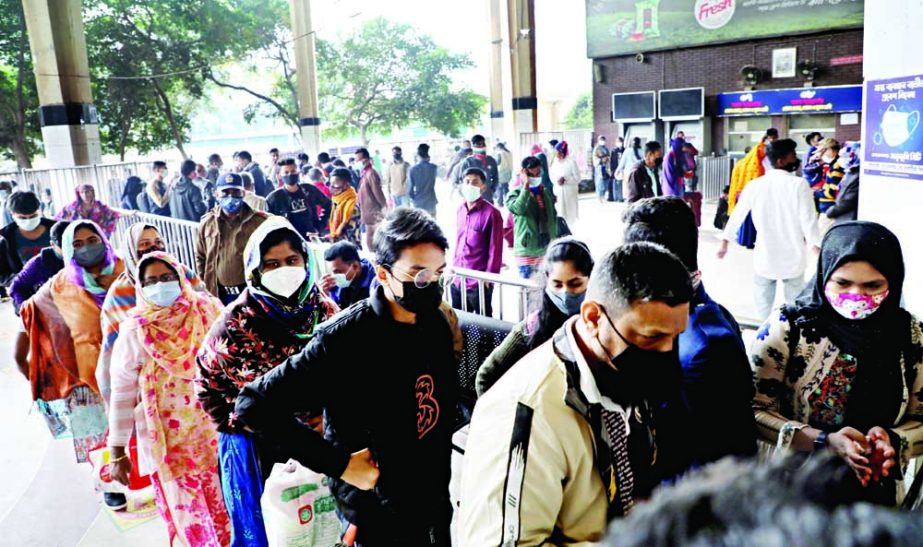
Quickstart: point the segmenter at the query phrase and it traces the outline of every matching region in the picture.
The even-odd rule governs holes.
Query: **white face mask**
[[[838,157],[832,154],[825,154],[822,159],[823,159],[824,163],[831,163]]]
[[[20,230],[29,232],[36,229],[39,225],[41,221],[40,215],[35,217],[27,218],[23,219],[23,218],[14,217],[14,221],[20,229]]]
[[[477,187],[470,184],[463,184],[461,187],[461,193],[464,198],[468,203],[472,203],[478,200],[481,196],[481,189]]]
[[[153,285],[142,287],[142,292],[145,298],[154,304],[160,307],[170,307],[180,297],[182,292],[179,281],[173,281],[169,282],[160,282]]]
[[[274,294],[286,298],[290,297],[293,294],[302,286],[306,278],[307,273],[304,267],[294,267],[286,266],[261,274],[261,285]]]
[[[334,273],[333,275],[334,281],[337,287],[342,289],[350,286],[351,282],[347,277],[346,274]]]
[[[542,185],[542,178],[540,177],[530,177],[529,180],[529,184],[532,188],[536,188]]]

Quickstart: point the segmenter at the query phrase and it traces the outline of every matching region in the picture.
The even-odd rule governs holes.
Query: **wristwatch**
[[[826,449],[827,447],[828,436],[828,432],[822,431],[816,436],[813,442],[813,448],[815,452]]]

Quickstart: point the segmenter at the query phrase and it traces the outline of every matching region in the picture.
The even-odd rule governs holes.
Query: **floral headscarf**
[[[97,234],[106,248],[106,254],[103,260],[103,267],[98,277],[103,278],[110,276],[114,273],[118,260],[105,234],[95,222],[88,220],[79,220],[69,224],[62,235],[62,249],[65,266],[69,276],[73,282],[84,289],[92,295],[96,301],[98,306],[101,306],[108,290],[108,285],[99,284],[98,278],[89,273],[86,269],[78,264],[74,258],[74,239],[76,231],[81,228],[89,228]]]
[[[114,211],[97,199],[93,203],[88,209],[85,205],[80,195],[81,192],[87,190],[95,190],[91,184],[79,184],[75,190],[75,201],[63,208],[56,217],[57,220],[67,220],[71,221],[82,220],[91,220],[105,231],[106,236],[111,236],[114,232],[116,228],[116,222],[120,217],[119,213]]]

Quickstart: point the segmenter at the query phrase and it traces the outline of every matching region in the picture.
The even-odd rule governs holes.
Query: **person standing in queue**
[[[451,507],[448,489],[451,471],[451,442],[459,390],[457,368],[462,343],[455,313],[442,299],[448,242],[436,222],[422,210],[397,208],[386,217],[375,237],[377,287],[373,295],[318,327],[306,348],[242,389],[236,400],[235,413],[240,422],[268,440],[288,442],[291,456],[307,467],[328,476],[342,518],[356,528],[356,543],[371,546],[450,546]],[[326,417],[324,438],[295,418],[297,413],[323,411]],[[388,360],[381,355],[384,347],[401,348],[400,367],[383,366]]]
[[[359,200],[362,222],[366,228],[366,245],[369,250],[373,250],[375,232],[384,213],[388,208],[387,200],[382,189],[381,178],[378,171],[373,167],[368,150],[360,147],[355,153],[355,162],[360,173],[359,192]]]
[[[327,229],[327,221],[330,217],[331,207],[331,200],[312,184],[308,183],[301,183],[294,158],[287,158],[279,161],[280,172],[279,176],[281,187],[270,193],[266,200],[269,213],[285,217],[302,236],[306,238],[310,235],[320,235],[325,233]],[[323,211],[323,218],[318,217],[318,210]]]

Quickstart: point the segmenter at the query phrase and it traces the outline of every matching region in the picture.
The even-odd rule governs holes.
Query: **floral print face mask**
[[[846,319],[855,320],[862,320],[868,318],[878,310],[889,294],[888,290],[876,295],[867,295],[847,293],[838,293],[826,288],[825,293],[828,301],[834,310]]]

